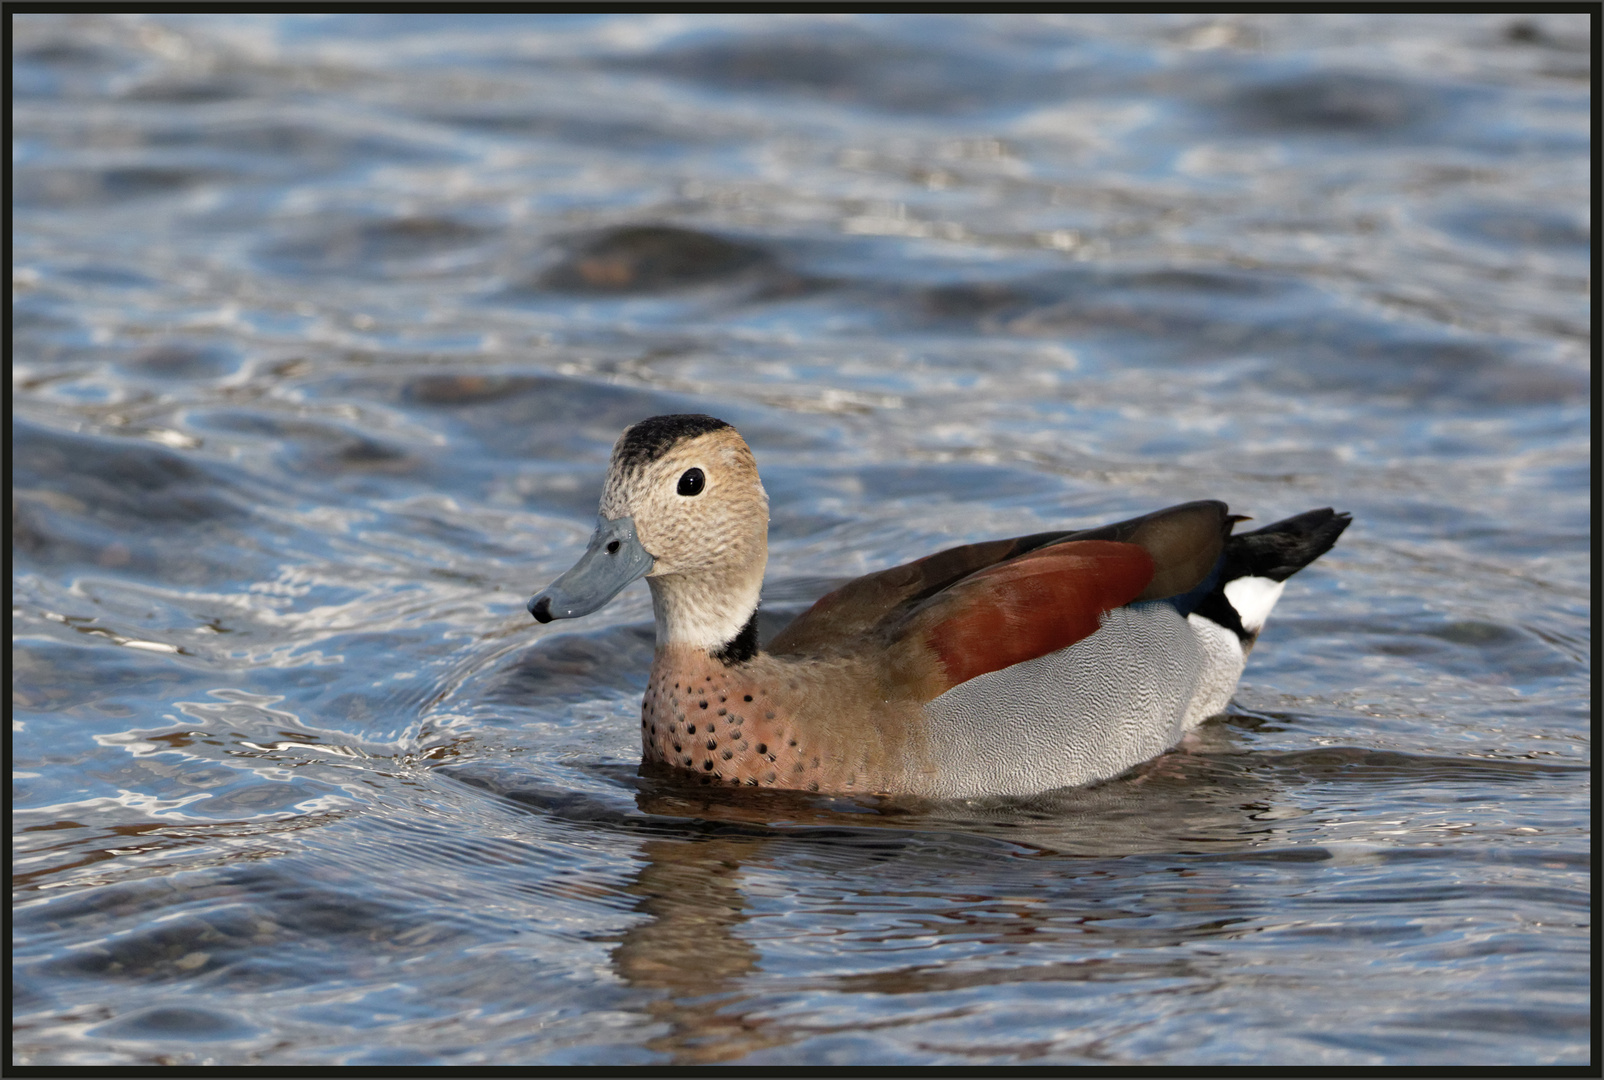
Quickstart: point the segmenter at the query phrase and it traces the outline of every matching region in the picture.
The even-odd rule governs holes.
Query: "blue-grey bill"
[[[576,564],[528,602],[527,608],[536,620],[543,623],[558,619],[579,617],[599,610],[631,582],[646,575],[652,568],[655,558],[644,549],[637,537],[633,520],[628,517],[610,520],[601,518],[586,551]]]

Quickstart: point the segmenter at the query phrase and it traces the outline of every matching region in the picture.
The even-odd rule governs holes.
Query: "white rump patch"
[[[1285,583],[1258,576],[1244,576],[1228,582],[1223,589],[1226,599],[1237,612],[1244,629],[1250,633],[1257,633],[1262,627],[1269,613],[1281,595]]]

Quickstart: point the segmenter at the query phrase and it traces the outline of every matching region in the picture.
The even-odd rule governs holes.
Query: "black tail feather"
[[[1328,551],[1351,522],[1351,515],[1323,508],[1306,512],[1251,532],[1232,536],[1227,539],[1218,572],[1208,593],[1197,604],[1195,612],[1236,633],[1248,650],[1257,636],[1257,629],[1250,631],[1245,628],[1236,609],[1225,595],[1225,585],[1244,577],[1259,577],[1281,582]]]
[[[1252,532],[1234,535],[1228,539],[1225,552],[1226,563],[1221,578],[1222,582],[1249,575],[1283,581],[1328,551],[1352,521],[1349,513],[1336,513],[1329,507],[1310,511],[1288,518]]]

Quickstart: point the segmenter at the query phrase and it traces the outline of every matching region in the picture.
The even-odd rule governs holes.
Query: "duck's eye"
[[[705,476],[702,470],[698,468],[691,468],[682,474],[677,484],[677,493],[682,496],[695,496],[701,493],[705,486]]]
[[[611,541],[607,544],[605,549],[608,554],[616,554],[621,545],[617,539]]]

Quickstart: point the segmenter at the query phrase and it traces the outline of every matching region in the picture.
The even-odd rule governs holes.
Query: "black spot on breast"
[[[744,696],[744,700],[747,702],[753,701],[753,696],[749,694]]]
[[[696,734],[696,725],[692,724],[687,724],[687,732],[690,734]]]
[[[716,740],[712,739],[708,739],[705,744],[707,749],[711,751],[717,748]]]
[[[767,747],[766,743],[759,743],[757,747],[757,752],[760,754],[767,754]]]
[[[708,770],[709,771],[713,769],[713,762],[710,760],[704,760],[703,766],[704,770]]]

